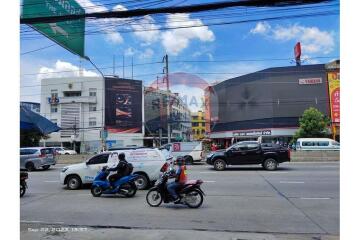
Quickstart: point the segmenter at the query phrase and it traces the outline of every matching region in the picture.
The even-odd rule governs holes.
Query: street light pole
[[[101,133],[102,151],[106,150],[105,149],[105,143],[104,134],[105,128],[104,119],[105,101],[104,102],[105,88],[105,77],[103,73],[100,70],[91,60],[88,56],[84,56],[84,58],[90,62],[101,75],[103,79],[102,84],[103,89],[102,94],[102,120]]]
[[[168,55],[166,54],[163,58],[163,63],[165,60],[165,75],[166,79],[167,95],[167,127],[168,143],[172,142],[171,141],[171,127],[169,122],[170,118],[170,94],[169,77],[169,72],[168,59]]]

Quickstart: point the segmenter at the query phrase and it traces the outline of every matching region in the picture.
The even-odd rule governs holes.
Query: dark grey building
[[[270,68],[227,80],[213,86],[210,92],[210,126],[211,130],[210,137],[214,139],[218,139],[222,144],[227,145],[235,140],[243,138],[255,138],[262,136],[264,141],[272,141],[287,142],[298,128],[299,122],[299,117],[303,114],[304,110],[310,107],[315,107],[327,116],[329,116],[329,102],[326,69],[324,64],[318,64],[314,65],[310,65]]]

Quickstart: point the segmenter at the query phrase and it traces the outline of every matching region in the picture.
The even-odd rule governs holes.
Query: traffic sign
[[[78,20],[72,20],[59,22],[35,24],[30,25],[30,26],[50,39],[75,54],[84,57],[84,41],[85,19],[83,18]],[[23,0],[22,19],[29,18],[51,16],[74,15],[78,15],[85,14],[84,9],[74,0]]]

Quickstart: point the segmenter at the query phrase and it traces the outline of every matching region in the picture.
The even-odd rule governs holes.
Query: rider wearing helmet
[[[116,173],[109,176],[109,181],[111,186],[113,186],[114,181],[115,182],[119,179],[127,175],[128,169],[128,163],[125,158],[125,154],[124,153],[120,153],[118,156],[119,161],[117,165],[113,168],[109,168],[108,171],[116,171]]]
[[[174,200],[174,203],[179,203],[180,201],[180,199],[177,193],[176,194],[176,189],[180,187],[181,185],[185,184],[187,180],[186,172],[185,159],[182,157],[180,157],[176,159],[176,164],[177,162],[178,167],[174,175],[170,176],[175,178],[175,181],[171,183],[168,184],[167,187],[168,192],[170,193]]]

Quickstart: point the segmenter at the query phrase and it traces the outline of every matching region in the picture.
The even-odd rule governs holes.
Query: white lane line
[[[206,180],[202,182],[207,183],[213,183],[217,181],[212,181],[210,180],[206,181]]]
[[[57,181],[52,180],[43,181],[46,183],[57,183],[61,181],[55,180]]]
[[[307,198],[303,197],[300,199],[307,200],[329,200],[332,198]]]
[[[280,181],[280,183],[284,183],[297,184],[304,184],[304,182],[300,181]]]
[[[38,221],[32,221],[26,220],[22,220],[19,222],[26,223],[39,223],[54,224],[64,224],[64,222],[52,222]]]

